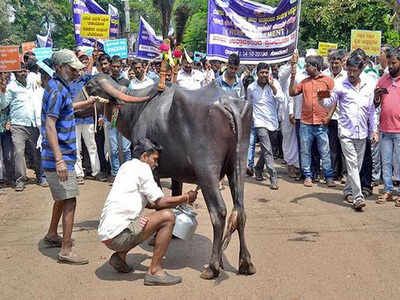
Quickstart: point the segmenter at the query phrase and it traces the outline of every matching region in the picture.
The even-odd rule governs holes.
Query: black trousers
[[[364,158],[362,166],[360,173],[360,177],[362,190],[367,190],[371,192],[372,194],[372,171],[373,165],[372,161],[371,140],[367,138],[365,154],[364,153]]]
[[[98,126],[97,131],[95,134],[95,138],[100,164],[100,170],[103,174],[107,175],[110,174],[110,165],[107,161],[105,157],[104,149],[105,143],[105,137],[104,130],[107,130],[103,127],[99,127]]]
[[[333,177],[335,180],[340,179],[343,175],[345,169],[344,162],[344,158],[341,147],[340,141],[338,135],[338,121],[336,120],[331,120],[329,124],[328,125],[328,132],[330,151],[331,160],[333,172]]]

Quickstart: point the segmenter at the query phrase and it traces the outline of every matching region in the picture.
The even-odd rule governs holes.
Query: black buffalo
[[[171,85],[162,93],[158,93],[156,84],[145,89],[133,91],[119,85],[107,75],[100,74],[85,85],[85,89],[88,95],[94,95],[109,99],[112,103],[104,105],[97,105],[98,110],[104,110],[105,116],[110,120],[113,105],[120,104],[117,128],[122,134],[133,142],[139,138],[146,137],[160,144],[164,148],[159,160],[158,174],[162,178],[171,178],[178,182],[193,183],[200,186],[210,215],[214,234],[212,253],[209,264],[200,276],[205,279],[211,279],[218,276],[222,266],[222,253],[229,242],[231,234],[237,229],[240,241],[239,268],[238,273],[250,275],[256,273],[245,239],[245,230],[246,217],[244,209],[244,177],[249,139],[252,109],[247,102],[236,98],[213,84],[195,91],[190,91]],[[225,236],[223,237],[227,211],[224,201],[219,190],[219,181],[226,175],[228,179],[234,207],[229,220]],[[150,96],[151,100],[139,103],[126,103],[126,101],[137,101],[140,96]],[[82,101],[85,96],[81,93],[73,101]],[[78,110],[77,114],[85,114]]]

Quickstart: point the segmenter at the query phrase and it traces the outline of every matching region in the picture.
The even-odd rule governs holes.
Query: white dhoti
[[[281,123],[282,137],[282,144],[284,160],[286,161],[288,165],[293,165],[291,166],[299,167],[299,159],[297,141],[295,127],[293,124],[291,124],[288,118],[284,118]]]

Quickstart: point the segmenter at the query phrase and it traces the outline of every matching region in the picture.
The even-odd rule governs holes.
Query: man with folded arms
[[[376,128],[374,117],[375,110],[374,99],[374,87],[369,84],[365,77],[360,77],[363,70],[363,61],[357,56],[351,56],[347,61],[347,77],[343,82],[339,82],[335,87],[329,99],[320,99],[318,100],[323,106],[328,107],[338,104],[339,110],[339,117],[338,121],[339,133],[339,137],[347,168],[347,179],[344,192],[345,196],[345,200],[353,205],[354,209],[361,210],[365,205],[365,200],[362,192],[359,172],[362,166],[366,145],[366,140],[368,137],[378,141],[378,135]],[[326,96],[324,92],[318,92],[319,98]]]

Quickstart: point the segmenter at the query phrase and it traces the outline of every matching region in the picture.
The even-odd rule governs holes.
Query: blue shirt
[[[42,146],[42,162],[44,170],[49,171],[56,171],[56,163],[53,151],[50,147],[46,131],[46,117],[50,116],[57,119],[56,124],[56,128],[60,150],[62,154],[63,159],[67,165],[68,170],[74,170],[74,165],[76,161],[76,137],[74,111],[72,105],[72,95],[68,84],[56,75],[48,83],[48,85],[44,92],[42,112],[42,122],[41,133],[43,137]]]
[[[244,89],[243,85],[241,81],[237,75],[235,75],[235,81],[231,87],[225,80],[225,76],[226,72],[224,72],[221,76],[217,77],[216,81],[219,86],[224,90],[230,92],[234,92],[238,98],[244,100],[245,96]]]
[[[92,75],[86,74],[84,76],[80,76],[77,80],[73,81],[69,86],[71,92],[71,96],[73,100],[81,91],[84,85],[95,76]],[[94,121],[92,116],[88,116],[90,117],[81,118],[77,118],[75,119],[75,123],[76,125],[85,124],[92,124]]]
[[[0,110],[5,110],[8,106],[9,112],[10,121],[12,125],[28,126],[28,127],[32,126],[37,127],[36,121],[35,106],[34,102],[36,98],[33,89],[25,86],[16,80],[12,80],[7,86],[6,93],[4,94],[0,94]]]

